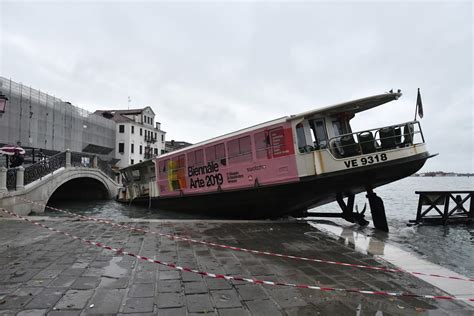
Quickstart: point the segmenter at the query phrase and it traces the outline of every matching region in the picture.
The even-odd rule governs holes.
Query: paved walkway
[[[316,290],[291,288],[282,286],[256,285],[244,282],[204,277],[194,273],[177,271],[165,266],[142,261],[78,241],[19,220],[0,217],[0,315],[86,315],[90,314],[191,315],[202,313],[222,315],[374,315],[379,311],[386,315],[422,315],[436,310],[437,315],[472,315],[474,309],[460,302],[413,298],[402,298],[341,292],[323,292]],[[412,276],[259,255],[223,249],[115,228],[107,225],[71,219],[43,219],[42,224],[85,238],[141,255],[204,271],[283,282],[345,288],[360,288],[369,290],[402,291],[424,294],[443,295],[441,291]],[[128,225],[235,246],[366,265],[382,265],[372,257],[361,254],[338,241],[304,223],[242,222],[183,221],[179,222],[157,221],[145,221]]]

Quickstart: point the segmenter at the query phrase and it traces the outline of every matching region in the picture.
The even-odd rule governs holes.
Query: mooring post
[[[65,166],[66,168],[70,168],[71,166],[71,154],[70,149],[66,149],[65,156]]]
[[[16,183],[16,189],[23,189],[24,187],[24,167],[20,166],[17,169],[17,171],[16,176],[17,174]]]
[[[98,157],[96,156],[94,156],[92,162],[92,168],[98,168]]]
[[[383,200],[375,194],[372,189],[368,189],[366,197],[369,199],[369,204],[371,211],[373,223],[375,228],[385,232],[389,232]]]
[[[7,185],[7,173],[8,169],[4,167],[0,167],[0,194],[4,194],[8,192]]]

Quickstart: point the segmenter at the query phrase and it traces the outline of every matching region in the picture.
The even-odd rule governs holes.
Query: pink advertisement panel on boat
[[[157,178],[160,196],[167,196],[187,194],[217,192],[221,190],[226,190],[297,181],[298,179],[292,132],[290,123],[283,123],[278,125],[255,130],[200,146],[165,157],[156,160]]]

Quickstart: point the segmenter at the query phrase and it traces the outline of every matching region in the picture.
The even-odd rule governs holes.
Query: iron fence
[[[16,190],[17,176],[17,169],[9,169],[7,172],[7,189],[10,190]]]
[[[100,159],[98,159],[97,162],[97,168],[104,172],[106,174],[111,178],[114,180],[115,180],[116,176],[116,174],[112,169],[108,162]]]
[[[24,186],[43,177],[48,174],[52,173],[60,168],[65,166],[65,152],[63,152],[50,157],[45,158],[38,162],[25,168],[24,175]]]
[[[78,167],[82,167],[91,168],[93,167],[93,163],[94,155],[85,153],[77,152],[71,152],[71,166]]]

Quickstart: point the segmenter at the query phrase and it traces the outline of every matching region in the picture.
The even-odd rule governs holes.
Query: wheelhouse
[[[349,102],[319,110],[313,111],[290,117],[296,141],[296,157],[298,168],[298,172],[301,177],[333,172],[375,164],[395,159],[403,158],[426,150],[424,146],[424,139],[420,124],[417,120],[409,122],[359,131],[353,131],[350,122],[357,113],[399,98],[402,93],[390,93]]]

